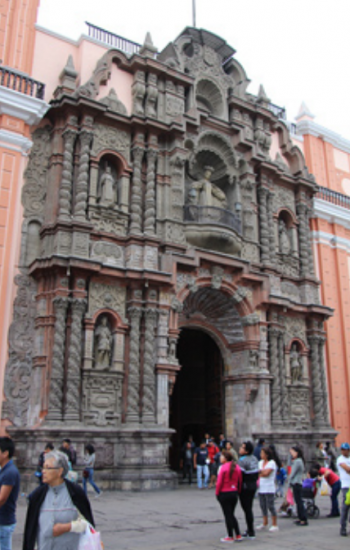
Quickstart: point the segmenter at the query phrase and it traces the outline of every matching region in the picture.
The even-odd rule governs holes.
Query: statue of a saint
[[[227,208],[227,202],[225,193],[217,186],[210,181],[211,176],[214,170],[212,167],[206,166],[203,179],[197,182],[193,182],[190,188],[188,196],[188,203],[199,206],[215,206],[221,208]]]
[[[289,254],[291,250],[290,238],[289,237],[287,228],[285,223],[284,220],[280,219],[279,222],[279,245],[280,253],[283,254]]]
[[[294,343],[291,350],[290,355],[290,366],[292,383],[295,384],[293,383],[301,382],[302,378],[302,361],[299,353],[297,349],[297,345],[298,344]]]
[[[110,166],[106,165],[105,170],[102,175],[99,182],[99,204],[105,206],[109,207],[113,207],[116,203],[116,188],[115,181],[112,175]]]
[[[112,348],[112,334],[110,329],[108,325],[108,320],[106,316],[103,316],[101,320],[101,324],[96,328],[95,333],[95,367],[99,369],[106,369],[110,367],[111,356]]]

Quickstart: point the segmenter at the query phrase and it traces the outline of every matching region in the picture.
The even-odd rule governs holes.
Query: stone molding
[[[343,137],[338,133],[334,132],[327,128],[318,124],[311,120],[301,120],[297,122],[297,133],[301,135],[311,135],[318,138],[322,138],[322,140],[328,142],[338,149],[350,154],[350,141]]]

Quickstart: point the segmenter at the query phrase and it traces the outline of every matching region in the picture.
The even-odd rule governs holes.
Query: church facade
[[[293,144],[288,130],[261,87],[257,97],[247,93],[248,77],[227,42],[204,30],[187,28],[159,54],[148,37],[140,50],[130,56],[118,49],[105,50],[84,82],[70,58],[60,74],[47,116],[35,131],[22,194],[23,214],[20,269],[9,341],[9,358],[6,368],[3,414],[17,443],[19,465],[32,470],[45,440],[71,437],[82,456],[85,443],[95,444],[101,482],[108,488],[143,489],[174,486],[179,447],[190,433],[198,440],[207,430],[215,436],[222,432],[233,441],[265,435],[267,440],[278,442],[285,448],[297,441],[311,448],[318,439],[335,436],[329,423],[327,382],[324,364],[325,323],[333,311],[319,303],[319,282],[315,276],[309,220],[317,184],[306,168],[302,152]]]

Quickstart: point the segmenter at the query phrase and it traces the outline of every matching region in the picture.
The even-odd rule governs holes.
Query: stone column
[[[264,265],[269,263],[269,245],[270,240],[268,220],[267,205],[267,197],[269,192],[267,188],[263,187],[259,187],[258,190],[259,212],[260,233],[261,253],[261,261]]]
[[[142,161],[144,153],[144,147],[137,146],[132,149],[133,157],[133,175],[131,195],[131,208],[130,206],[131,214],[130,233],[138,234],[142,232],[141,226],[142,216],[142,188],[141,175]]]
[[[144,347],[143,380],[142,413],[142,423],[155,423],[156,419],[156,397],[155,352],[155,329],[157,322],[157,310],[154,308],[146,308],[145,313],[145,342]]]
[[[298,203],[296,207],[298,217],[299,225],[299,244],[300,266],[300,272],[301,276],[306,276],[309,272],[309,252],[308,233],[308,229],[306,220],[307,210],[307,206],[302,203]]]
[[[59,219],[65,219],[69,218],[71,213],[73,171],[73,157],[74,145],[78,131],[68,128],[63,133],[64,145],[63,164],[61,182],[59,192]]]
[[[269,192],[267,198],[267,214],[268,218],[269,238],[269,254],[270,262],[273,264],[275,261],[276,244],[275,243],[275,232],[273,214],[273,201],[274,193]]]
[[[81,373],[82,351],[82,323],[87,303],[86,299],[78,298],[73,298],[71,309],[72,318],[68,360],[67,381],[64,421],[80,422],[81,385]]]
[[[74,217],[82,221],[86,221],[86,214],[88,193],[89,181],[89,168],[90,148],[93,132],[83,129],[80,133],[79,139],[80,141],[80,153],[78,174],[75,199],[74,204]]]
[[[130,335],[129,369],[128,384],[128,399],[126,419],[128,423],[139,423],[140,419],[140,340],[140,323],[142,312],[142,307],[130,307],[128,311],[131,326]]]
[[[278,338],[278,357],[280,380],[281,402],[281,416],[282,420],[285,420],[287,411],[288,403],[288,398],[286,386],[285,356],[284,349],[284,340],[282,331],[281,331]]]
[[[307,234],[308,256],[308,261],[309,273],[310,275],[314,275],[314,261],[312,241],[311,235],[310,224],[310,219],[312,215],[312,210],[311,208],[307,208],[306,217],[306,228]]]
[[[279,353],[278,341],[280,334],[280,330],[273,327],[269,327],[270,369],[270,373],[274,378],[272,382],[271,393],[271,423],[274,424],[278,423],[281,419],[282,415],[282,405],[280,383]]]
[[[156,204],[155,200],[156,194],[156,176],[155,167],[157,156],[157,151],[154,149],[148,149],[147,154],[147,177],[146,192],[145,201],[144,224],[144,232],[150,235],[155,235],[155,224]]]
[[[52,363],[50,384],[48,412],[46,420],[53,423],[62,421],[63,403],[64,368],[66,332],[66,316],[70,298],[58,296],[53,300],[55,316],[56,316],[54,330],[54,338],[52,356]]]
[[[312,397],[314,417],[314,423],[317,427],[324,424],[324,395],[322,389],[322,385],[320,365],[319,347],[320,339],[319,335],[313,335],[308,337],[309,344],[311,353],[311,373],[312,381],[311,379]]]
[[[319,340],[319,347],[318,351],[319,357],[319,364],[321,380],[321,388],[323,396],[323,413],[324,423],[328,426],[329,422],[328,397],[327,386],[324,357],[324,349],[326,338],[320,335]]]

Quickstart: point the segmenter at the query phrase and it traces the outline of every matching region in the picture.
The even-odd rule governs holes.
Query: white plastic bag
[[[330,496],[331,494],[331,489],[325,478],[323,478],[321,484],[320,491],[320,495],[323,496]]]
[[[78,550],[103,550],[103,546],[101,540],[100,533],[96,531],[92,525],[89,523],[86,532],[80,535]]]

